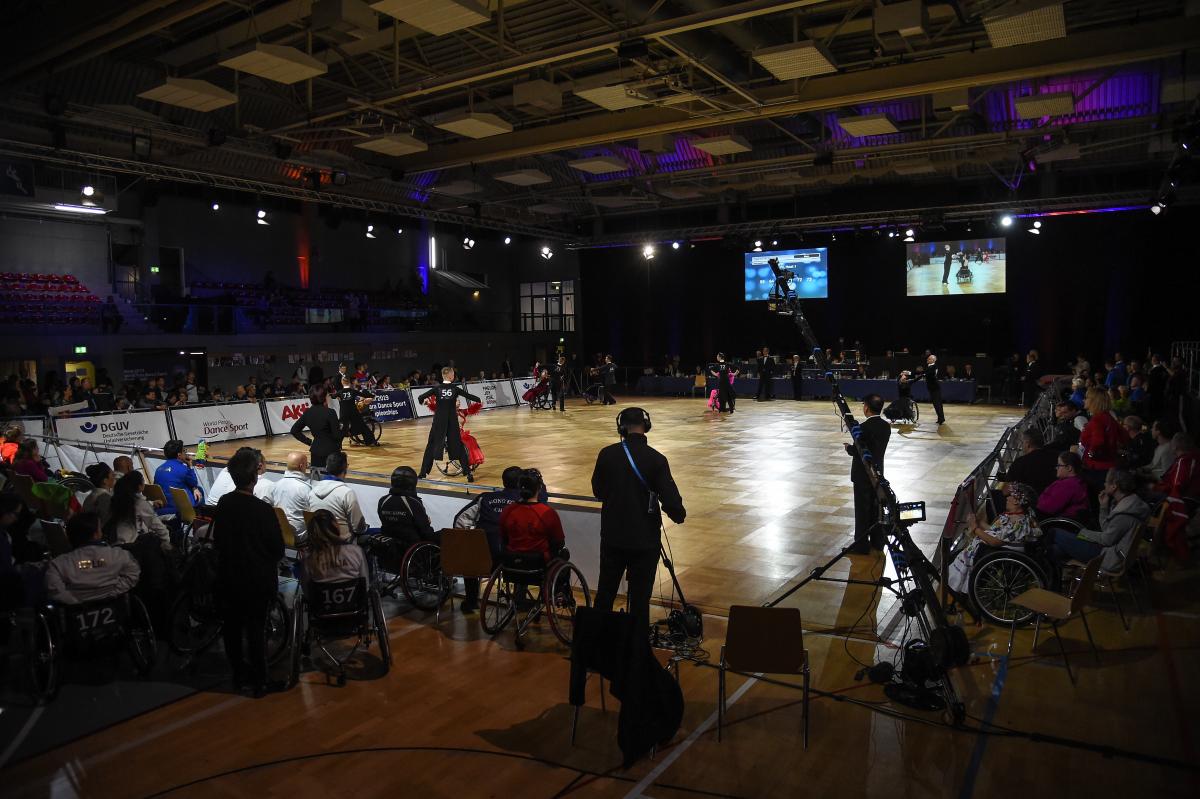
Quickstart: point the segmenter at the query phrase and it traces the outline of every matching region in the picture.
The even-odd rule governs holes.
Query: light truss
[[[567,241],[573,236],[562,231],[530,224],[514,219],[491,218],[407,205],[378,199],[293,186],[193,169],[54,148],[7,139],[0,139],[0,154],[73,167],[86,171],[103,171],[208,186],[214,188],[280,198],[313,202],[334,206],[467,226],[476,229],[487,229],[514,233],[556,241]]]

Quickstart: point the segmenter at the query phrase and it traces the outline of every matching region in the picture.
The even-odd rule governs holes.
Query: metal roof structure
[[[424,0],[412,5],[354,0],[64,0],[50,3],[17,2],[3,12],[12,43],[0,72],[0,137],[4,152],[104,171],[190,175],[186,180],[314,201],[582,241],[653,230],[772,222],[836,211],[885,218],[895,209],[966,204],[1056,202],[1060,197],[1143,192],[1150,203],[1181,138],[1195,133],[1193,104],[1200,82],[1185,54],[1200,41],[1200,18],[1187,0],[1069,0],[1033,15],[1018,0],[657,0]],[[154,100],[168,80],[209,83],[237,100],[208,112]],[[834,66],[782,81],[776,74],[798,74],[814,52]],[[390,136],[407,144],[397,155],[366,146]],[[489,121],[487,135],[454,126],[456,118]],[[267,58],[276,59],[254,75],[230,67]],[[896,197],[888,208],[855,199],[875,193]],[[519,171],[549,178],[530,183],[504,179]],[[580,162],[608,164],[602,173],[570,167]],[[847,123],[861,117],[889,123],[866,128]],[[1064,113],[1029,118],[1039,106]],[[131,155],[133,136],[142,137],[143,152]],[[739,145],[713,149],[708,138]]]

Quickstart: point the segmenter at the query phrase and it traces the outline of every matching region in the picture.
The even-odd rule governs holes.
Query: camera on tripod
[[[794,271],[786,269],[780,267],[778,258],[770,258],[767,263],[771,268],[776,280],[788,281],[795,277]]]

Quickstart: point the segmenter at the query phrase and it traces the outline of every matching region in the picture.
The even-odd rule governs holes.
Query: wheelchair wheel
[[[33,622],[33,634],[30,643],[28,664],[31,690],[39,701],[51,701],[56,695],[59,687],[60,671],[59,662],[60,652],[55,642],[48,615],[35,611]]]
[[[183,655],[196,654],[205,650],[214,642],[220,633],[222,624],[216,607],[214,594],[207,592],[202,594],[186,591],[177,597],[169,612],[167,638],[168,644],[173,652]]]
[[[489,578],[481,598],[480,615],[481,627],[490,635],[496,635],[508,625],[515,615],[516,608],[513,583],[504,579],[501,569],[497,568]]]
[[[384,675],[390,670],[392,659],[385,615],[382,606],[379,593],[373,590],[370,593],[370,601],[373,620],[374,633],[377,637],[381,660],[384,667]]]
[[[60,484],[74,492],[81,493],[91,492],[95,488],[91,482],[87,477],[79,475],[71,475],[62,479]]]
[[[1033,612],[1010,604],[1011,600],[1030,588],[1048,588],[1049,581],[1041,564],[1025,553],[1003,549],[983,555],[972,569],[968,589],[971,599],[983,617],[992,623],[1003,626],[1026,623],[1034,618]]]
[[[304,599],[302,594],[298,594],[291,612],[291,658],[289,679],[292,685],[297,684],[301,673],[302,659],[306,642],[303,625],[305,620]]]
[[[147,677],[155,665],[157,652],[157,642],[149,612],[139,597],[131,595],[129,607],[128,634],[130,652],[140,677]]]
[[[919,405],[914,401],[910,401],[909,412],[910,421],[915,424],[919,419]]]
[[[279,661],[287,650],[291,631],[291,618],[282,594],[276,594],[268,613],[266,628],[267,655],[268,663],[273,665]]]
[[[453,460],[449,460],[444,463],[440,462],[435,463],[436,468],[445,476],[450,477],[457,477],[462,475],[462,468],[460,462]]]
[[[401,585],[404,595],[414,607],[426,611],[435,610],[444,603],[450,592],[450,583],[442,574],[440,559],[440,547],[431,542],[423,541],[415,544],[405,553],[401,567]]]
[[[590,593],[585,579],[579,569],[569,562],[561,562],[550,570],[542,593],[553,632],[563,644],[570,646],[572,639],[576,609],[581,606],[590,608]]]

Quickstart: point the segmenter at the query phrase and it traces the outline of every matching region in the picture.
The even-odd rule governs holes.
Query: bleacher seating
[[[69,324],[98,324],[101,300],[74,276],[36,273],[0,272],[0,323],[39,323],[60,325]]]

